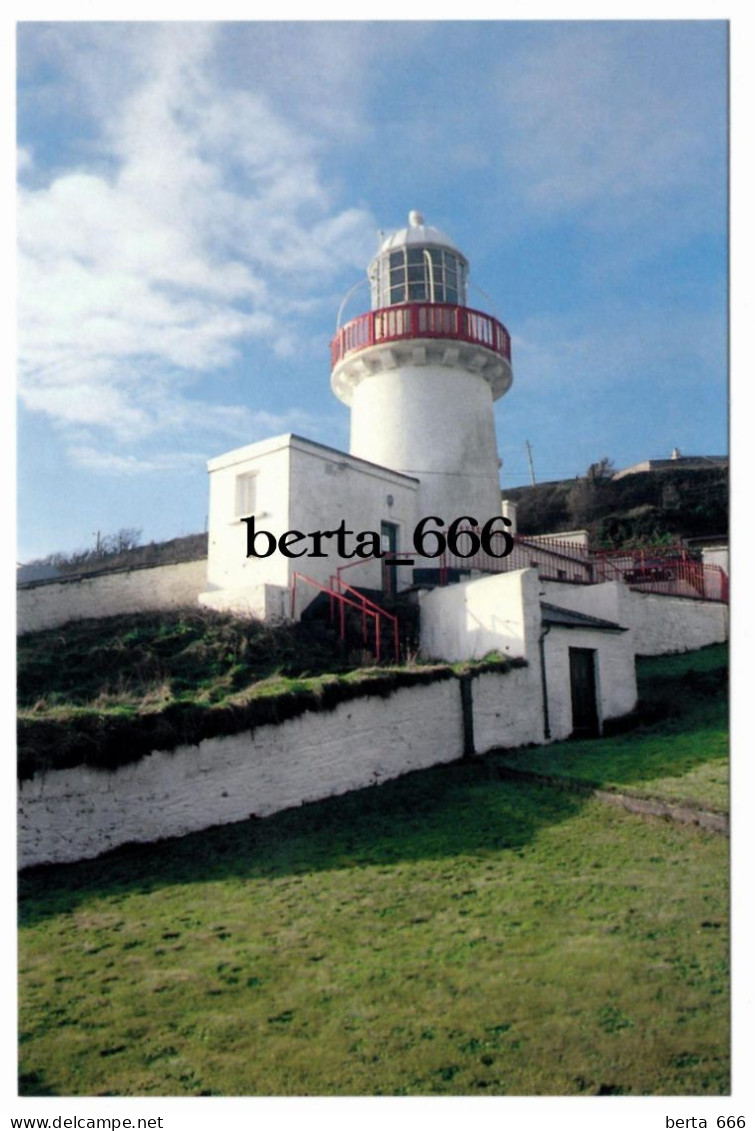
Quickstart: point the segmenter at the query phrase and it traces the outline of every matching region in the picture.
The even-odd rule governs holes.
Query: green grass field
[[[20,1091],[26,1095],[718,1095],[728,1092],[728,840],[691,827],[632,815],[571,792],[501,779],[498,755],[419,773],[361,792],[154,846],[125,848],[94,862],[29,871],[20,880]],[[596,764],[618,742],[624,761],[609,754],[609,777],[663,793],[667,782],[701,800],[723,763],[717,750],[706,760],[709,737],[699,732],[725,709],[725,695],[704,673],[722,664],[707,651],[673,661],[678,671],[645,669],[653,685],[703,675],[673,716],[627,735],[582,745]],[[521,751],[521,759],[543,754],[579,760],[578,744],[564,742],[545,751]]]
[[[728,715],[727,693],[728,655],[726,645],[714,645],[693,653],[640,659],[638,663],[638,692],[643,703],[652,709],[661,706],[669,713],[658,724],[600,740],[560,743],[545,747],[507,752],[499,756],[499,762],[516,769],[593,783],[600,786],[681,803],[702,809],[729,812]],[[641,758],[635,743],[642,736]]]

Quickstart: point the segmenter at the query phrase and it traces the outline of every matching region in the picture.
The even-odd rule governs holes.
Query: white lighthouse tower
[[[492,520],[503,520],[493,406],[512,384],[509,332],[497,319],[467,306],[468,260],[449,238],[412,211],[408,226],[385,239],[368,269],[373,308],[339,328],[332,344],[332,389],[351,409],[351,440],[348,454],[290,433],[229,451],[211,460],[207,589],[199,598],[210,607],[243,610],[265,618],[289,615],[294,584],[307,586],[303,601],[341,584],[341,570],[349,569],[347,584],[391,594],[414,585],[436,584],[442,570],[471,569],[468,541],[441,565],[434,547],[445,540],[440,528],[484,527]],[[424,530],[439,537],[418,540]]]
[[[385,238],[368,269],[372,309],[340,327],[332,344],[332,390],[351,410],[350,454],[419,479],[418,510],[421,515],[437,515],[446,524],[463,515],[482,523],[502,512],[493,404],[512,384],[510,337],[505,327],[490,315],[467,307],[468,260],[443,232],[426,224],[421,213],[412,211],[408,226]]]

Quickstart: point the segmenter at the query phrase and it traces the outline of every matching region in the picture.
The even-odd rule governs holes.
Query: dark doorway
[[[398,526],[393,523],[382,521],[380,530],[381,552],[394,556],[398,549]],[[382,576],[383,580],[383,593],[387,596],[394,596],[396,583],[396,569],[388,566],[387,561],[393,560],[389,557],[383,560]]]
[[[596,737],[600,732],[597,704],[596,681],[595,650],[583,648],[569,648],[569,656],[572,714],[572,736],[577,738]]]

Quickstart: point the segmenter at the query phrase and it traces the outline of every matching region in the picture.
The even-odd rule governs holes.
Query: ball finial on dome
[[[409,214],[409,225],[412,227],[418,227],[424,225],[424,216],[419,210],[412,210]]]

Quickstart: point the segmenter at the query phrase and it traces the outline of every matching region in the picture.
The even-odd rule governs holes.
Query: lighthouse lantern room
[[[351,408],[350,454],[420,479],[418,505],[423,514],[434,514],[448,522],[463,514],[483,522],[502,512],[493,402],[507,391],[512,381],[510,335],[495,317],[467,306],[469,264],[465,256],[442,231],[425,223],[422,213],[411,211],[408,226],[385,238],[368,269],[373,309],[338,328],[332,347],[332,387],[336,396]]]

